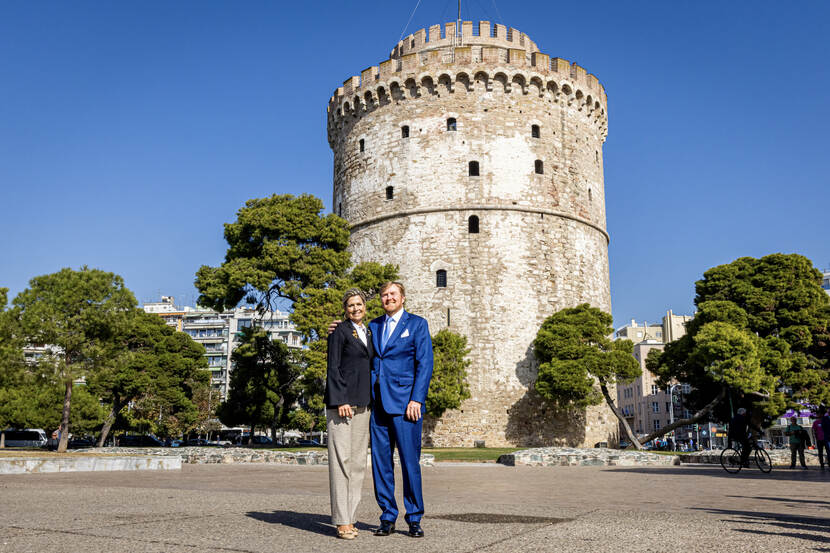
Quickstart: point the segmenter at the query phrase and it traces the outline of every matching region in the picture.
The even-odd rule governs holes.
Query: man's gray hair
[[[745,415],[747,411],[746,410],[745,408],[740,408],[737,410],[737,414],[740,415]]]

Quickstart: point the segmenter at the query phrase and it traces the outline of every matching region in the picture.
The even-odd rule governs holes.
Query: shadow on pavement
[[[329,515],[314,513],[306,513],[276,510],[271,512],[247,512],[246,516],[265,523],[281,525],[320,534],[329,536],[333,535],[334,531],[330,523],[331,519]]]
[[[524,524],[555,524],[572,521],[574,519],[533,516],[487,513],[458,513],[454,514],[446,514],[430,515],[430,519],[440,519],[458,522],[493,524],[515,523]]]
[[[830,501],[817,500],[813,499],[804,499],[781,497],[757,496],[746,496],[730,495],[729,497],[741,499],[755,499],[760,500],[781,502],[793,504],[804,504],[822,506],[820,505],[830,506]]]
[[[778,513],[734,510],[710,508],[694,508],[697,510],[715,514],[725,515],[731,517],[728,521],[756,526],[752,528],[739,528],[734,531],[756,535],[763,535],[778,536],[803,540],[823,544],[830,544],[830,536],[822,534],[830,534],[830,519],[823,517],[792,515]],[[779,529],[783,531],[775,531]]]
[[[806,469],[789,469],[774,467],[771,473],[762,473],[756,468],[744,469],[736,474],[727,473],[720,465],[702,466],[693,466],[683,465],[679,467],[658,467],[654,466],[638,467],[607,467],[603,470],[618,472],[625,472],[649,474],[665,474],[675,476],[681,475],[696,476],[706,476],[733,479],[740,479],[788,481],[818,481],[830,483],[830,472],[821,471],[816,468]]]

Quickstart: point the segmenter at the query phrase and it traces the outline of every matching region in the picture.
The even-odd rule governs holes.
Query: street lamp
[[[670,402],[669,417],[670,415],[669,424],[673,424],[674,420],[674,412],[673,393],[674,389],[680,386],[680,384],[674,384],[669,387]]]

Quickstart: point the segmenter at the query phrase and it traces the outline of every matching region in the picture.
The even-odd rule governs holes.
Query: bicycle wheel
[[[741,456],[739,451],[733,448],[725,448],[720,455],[720,462],[722,467],[729,473],[738,473],[741,469]]]
[[[769,455],[764,449],[759,448],[755,450],[755,461],[758,467],[762,472],[767,473],[771,472],[772,466],[771,459]]]

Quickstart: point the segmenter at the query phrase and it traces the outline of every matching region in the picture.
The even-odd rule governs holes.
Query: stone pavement
[[[732,476],[715,466],[624,467],[507,467],[495,464],[441,464],[423,468],[427,514],[422,523],[428,536],[416,541],[399,532],[383,539],[369,535],[378,515],[368,478],[358,514],[360,534],[355,541],[335,540],[329,521],[327,467],[279,465],[184,465],[181,471],[156,471],[13,475],[0,477],[0,553],[47,552],[270,552],[283,551],[392,552],[414,547],[423,552],[503,552],[526,551],[589,552],[830,551],[830,472],[775,470],[767,476],[753,469]]]

